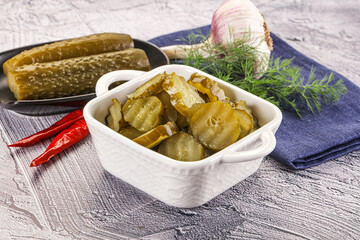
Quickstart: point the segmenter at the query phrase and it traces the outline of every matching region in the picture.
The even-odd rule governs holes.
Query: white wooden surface
[[[61,117],[23,117],[5,110],[1,110],[0,124],[0,239],[124,239],[128,238],[147,239],[360,239],[360,152],[354,152],[316,167],[301,171],[293,171],[268,156],[262,164],[258,172],[202,207],[189,210],[185,210],[169,207],[113,177],[101,168],[90,137],[54,159],[53,163],[35,170],[23,166],[41,153],[49,142],[41,143],[31,148],[16,150],[5,147],[10,142],[42,129]],[[150,2],[145,0],[129,1],[121,0],[87,1],[16,0],[12,1],[0,0],[0,51],[31,44],[107,31],[126,32],[137,38],[146,40],[167,33],[210,24],[212,14],[222,1],[194,1],[190,0],[178,1],[159,0]],[[312,1],[308,0],[281,1],[253,0],[265,15],[270,30],[301,52],[347,77],[360,86],[360,41],[360,0],[339,1],[335,0]],[[81,175],[71,175],[80,171]]]

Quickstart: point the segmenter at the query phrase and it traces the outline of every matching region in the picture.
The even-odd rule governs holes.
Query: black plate
[[[10,90],[8,86],[6,77],[3,72],[2,66],[5,61],[25,50],[31,49],[31,48],[46,44],[51,42],[36,44],[15,49],[0,53],[0,106],[7,109],[23,114],[36,116],[43,115],[57,114],[71,111],[83,106],[90,100],[96,96],[95,93],[66,97],[40,100],[22,100],[18,101]],[[146,53],[149,59],[151,69],[164,65],[169,64],[169,59],[158,47],[151,43],[142,40],[134,39],[135,48],[143,49]]]

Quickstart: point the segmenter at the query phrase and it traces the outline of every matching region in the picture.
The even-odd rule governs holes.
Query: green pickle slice
[[[238,114],[239,114],[240,120],[241,130],[242,130],[239,137],[240,139],[246,136],[250,133],[251,133],[254,127],[254,117],[253,119],[251,108],[247,106],[246,102],[243,100],[239,100],[241,101],[235,102],[234,107]]]
[[[142,135],[143,133],[137,130],[136,128],[132,127],[127,127],[120,129],[119,133],[126,137],[130,139],[133,139],[138,137]]]
[[[151,148],[156,146],[162,141],[168,138],[174,134],[178,132],[178,128],[176,124],[173,122],[169,122],[165,124],[158,126],[155,128],[132,140],[139,144],[148,148]]]
[[[181,114],[177,114],[177,118],[176,123],[178,125],[179,129],[183,129],[187,127],[188,125],[187,118]]]
[[[135,90],[134,92],[127,96],[127,98],[131,100],[150,96],[155,95],[162,91],[163,90],[162,85],[167,75],[165,71],[164,73],[156,75],[156,76],[147,81]]]
[[[164,89],[170,96],[170,100],[172,104],[177,110],[179,112],[184,116],[186,116],[188,110],[193,104],[198,103],[203,103],[205,102],[198,93],[184,78],[179,76],[174,73],[167,77],[162,85]]]
[[[122,113],[122,108],[121,103],[117,100],[119,99],[114,98],[113,100],[112,98],[112,104],[109,108],[109,113],[105,118],[107,126],[108,126],[112,129],[117,132],[123,127],[128,125],[123,118]]]
[[[197,161],[202,159],[205,157],[205,153],[203,145],[198,142],[193,136],[184,132],[180,132],[170,137],[161,143],[158,149],[158,152],[173,159],[181,161]]]
[[[161,91],[160,93],[156,95],[160,100],[162,103],[164,107],[164,115],[163,120],[165,123],[168,122],[176,121],[178,117],[178,113],[177,111],[171,103],[169,94],[165,91]],[[181,115],[180,113],[179,115]]]
[[[196,139],[206,147],[214,151],[218,151],[232,144],[237,141],[241,132],[240,119],[238,114],[233,108],[230,104],[218,101],[201,104],[197,104],[190,108],[187,116],[191,132]]]
[[[134,100],[129,100],[124,104],[123,109],[122,108],[125,121],[129,123],[132,127],[136,128],[139,132],[145,132],[149,131],[157,126],[161,123],[162,119],[162,115],[164,110],[162,102],[155,96],[151,96],[149,97],[136,99]]]
[[[193,86],[200,92],[207,95],[209,99],[209,101],[213,102],[214,101],[225,101],[230,100],[225,96],[225,92],[219,86],[217,82],[211,80],[207,77],[199,74],[197,73],[193,73],[188,81],[189,84]]]

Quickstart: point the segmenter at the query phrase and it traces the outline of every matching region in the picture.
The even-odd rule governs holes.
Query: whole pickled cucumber
[[[134,47],[133,39],[128,34],[112,33],[101,33],[60,41],[26,50],[6,61],[3,65],[4,74],[14,70],[18,67],[23,65],[61,60],[65,59],[109,52],[122,50]]]
[[[7,74],[7,78],[10,89],[18,100],[42,99],[64,97],[95,92],[95,86],[98,79],[103,75],[111,71],[130,69],[146,71],[150,70],[149,61],[145,52],[141,49],[132,48],[120,51],[106,53],[82,57],[66,59],[58,61],[43,63],[38,63],[22,66]]]

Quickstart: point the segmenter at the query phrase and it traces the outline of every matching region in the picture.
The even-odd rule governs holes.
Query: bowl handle
[[[97,81],[95,90],[96,92],[96,96],[99,96],[109,91],[109,86],[113,83],[119,81],[128,81],[137,77],[145,73],[144,71],[134,70],[116,70],[118,71],[113,71],[103,75],[98,81]]]
[[[274,133],[269,129],[260,134],[261,145],[257,148],[246,151],[242,151],[236,152],[236,148],[234,152],[227,153],[222,157],[221,161],[224,163],[232,163],[245,162],[255,160],[263,157],[267,155],[272,152],[276,145],[276,139]]]

